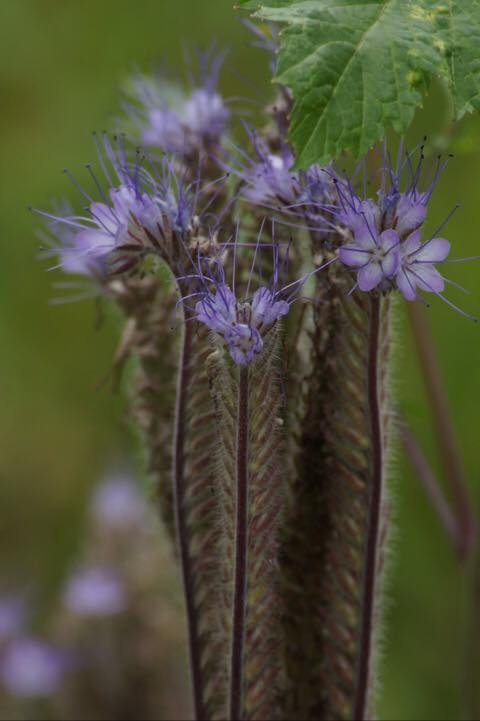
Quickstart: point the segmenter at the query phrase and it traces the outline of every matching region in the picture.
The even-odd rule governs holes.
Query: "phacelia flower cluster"
[[[350,180],[332,174],[338,200],[325,208],[332,219],[333,225],[345,240],[338,250],[338,258],[346,266],[356,271],[356,283],[354,287],[366,292],[376,290],[385,291],[396,287],[408,301],[416,300],[419,290],[435,294],[454,309],[460,310],[442,295],[446,280],[435,265],[447,262],[450,251],[450,242],[439,235],[451,214],[430,237],[422,241],[423,226],[427,215],[428,204],[440,175],[446,164],[439,159],[432,179],[423,190],[419,189],[424,161],[422,146],[417,166],[413,166],[411,154],[407,152],[399,161],[395,170],[385,156],[382,171],[383,183],[376,200],[358,195]]]
[[[176,258],[179,262],[190,237],[199,231],[200,220],[196,208],[203,189],[196,183],[187,182],[177,168],[174,159],[165,156],[159,166],[150,164],[147,171],[148,158],[137,156],[133,162],[128,159],[121,138],[116,138],[115,147],[105,135],[102,148],[97,147],[104,178],[102,184],[89,166],[97,197],[93,197],[71,178],[88,203],[85,217],[69,213],[54,214],[37,211],[47,218],[49,230],[54,239],[50,252],[59,255],[59,266],[67,272],[97,277],[109,277],[125,273],[137,268],[147,256],[157,256],[174,264]]]
[[[140,132],[142,144],[160,149],[169,153],[177,153],[187,157],[195,153],[211,151],[220,144],[227,128],[230,112],[217,88],[219,71],[224,55],[219,55],[211,60],[207,57],[200,57],[200,83],[188,96],[162,78],[137,77],[134,81],[133,93],[136,103],[133,110]]]
[[[289,312],[289,304],[278,287],[279,267],[278,247],[274,246],[273,258],[274,272],[270,286],[261,285],[250,295],[250,290],[253,267],[244,297],[237,297],[234,276],[232,288],[227,283],[221,257],[216,258],[213,263],[207,259],[200,257],[198,261],[198,274],[193,276],[200,286],[195,295],[200,298],[195,304],[194,317],[213,331],[222,336],[235,363],[241,366],[250,363],[263,348],[263,335],[278,319]],[[237,253],[238,246],[236,243],[233,252]]]
[[[384,178],[388,178],[389,188],[379,190],[377,203],[371,199],[361,199],[354,191],[350,183],[335,179],[340,203],[334,211],[337,221],[349,232],[349,240],[339,251],[340,260],[346,265],[357,269],[357,284],[360,289],[368,292],[383,284],[395,284],[407,300],[415,300],[418,289],[439,293],[444,289],[444,280],[433,264],[446,260],[451,245],[444,238],[432,237],[421,243],[421,229],[427,214],[427,206],[443,166],[439,166],[427,190],[420,191],[418,187],[423,159],[421,154],[417,168],[413,171],[410,155],[396,171],[387,165],[383,170]],[[411,179],[405,190],[401,190],[401,176],[406,169],[411,169]]]
[[[283,224],[297,227],[299,215],[304,226],[319,233],[324,233],[331,228],[331,224],[325,216],[325,208],[333,203],[336,196],[331,176],[323,167],[315,164],[302,171],[294,170],[294,155],[290,146],[282,141],[278,148],[273,149],[252,130],[248,128],[248,134],[254,151],[251,157],[241,151],[240,156],[227,168],[242,181],[241,196],[254,206],[258,206],[279,215]]]
[[[278,244],[274,243],[263,245],[257,243],[245,293],[241,297],[236,288],[235,268],[236,264],[234,259],[232,287],[227,283],[222,257],[213,260],[200,257],[198,261],[197,273],[191,276],[197,283],[198,289],[191,297],[199,297],[195,305],[193,317],[222,337],[234,362],[238,365],[248,365],[263,348],[265,335],[279,318],[287,315],[300,290],[311,273],[285,285],[280,285],[280,275],[285,273],[288,265],[288,256],[281,262]],[[258,254],[268,249],[272,254],[273,272],[269,283],[259,285],[252,294],[251,289]],[[233,247],[234,258],[242,244],[235,243]],[[261,270],[256,274],[261,279]],[[323,266],[314,271],[322,270]]]
[[[265,207],[283,207],[288,208],[296,203],[301,193],[299,173],[292,170],[294,159],[292,151],[288,145],[283,145],[279,152],[274,153],[252,133],[250,133],[256,154],[252,159],[248,158],[237,171],[244,183],[243,196],[253,204]]]

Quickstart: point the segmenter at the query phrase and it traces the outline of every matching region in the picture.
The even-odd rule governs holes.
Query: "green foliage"
[[[480,60],[478,50],[480,43],[480,5],[478,0],[450,0],[445,3],[441,3],[436,17],[440,43],[445,43],[445,55],[447,67],[447,77],[454,108],[455,117],[461,118],[465,113],[480,109]]]
[[[480,62],[478,58],[478,44],[480,40],[480,5],[478,0],[448,0],[441,2],[430,0],[274,0],[265,2],[248,0],[241,5],[256,12],[257,17],[282,24],[276,81],[291,87],[295,99],[291,119],[290,138],[296,150],[298,167],[304,167],[313,162],[325,162],[349,149],[357,157],[363,154],[391,127],[398,133],[404,133],[412,121],[416,108],[420,106],[431,77],[436,75],[446,80],[456,117],[480,107]]]

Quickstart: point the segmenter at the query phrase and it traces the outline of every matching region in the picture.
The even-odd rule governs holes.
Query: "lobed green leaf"
[[[480,62],[478,58],[478,44],[480,40],[480,0],[336,0],[243,0],[242,7],[256,11],[256,17],[282,24],[276,81],[292,88],[294,104],[290,120],[290,139],[296,150],[298,168],[316,162],[325,163],[348,149],[357,157],[363,154],[391,127],[398,133],[404,133],[412,121],[416,108],[420,106],[431,77],[435,75],[446,79],[457,117],[480,107]]]

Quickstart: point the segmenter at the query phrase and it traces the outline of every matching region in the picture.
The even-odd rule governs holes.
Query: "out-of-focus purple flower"
[[[135,484],[130,478],[123,476],[115,476],[104,481],[94,491],[91,508],[94,519],[103,526],[124,528],[137,524],[145,517],[146,505]]]
[[[300,181],[298,173],[292,170],[294,160],[292,152],[288,145],[283,145],[280,152],[275,153],[271,152],[264,142],[258,138],[255,132],[249,129],[248,133],[254,148],[254,156],[250,158],[244,156],[241,162],[228,168],[242,180],[244,184],[242,195],[253,204],[268,207],[288,207],[295,203],[301,192]]]
[[[19,596],[15,595],[0,596],[0,642],[17,635],[23,629],[26,618],[26,607],[25,600]]]
[[[300,203],[308,217],[317,217],[322,214],[326,206],[336,198],[336,193],[335,188],[329,168],[314,164],[305,169],[300,175],[301,186]]]
[[[265,206],[269,204],[282,204],[288,207],[296,201],[300,193],[298,174],[290,169],[293,164],[293,158],[289,150],[281,154],[275,154],[267,152],[262,153],[262,157],[244,173],[245,187],[243,194],[252,203]]]
[[[66,655],[49,644],[35,638],[19,638],[9,643],[0,659],[0,678],[7,692],[14,696],[23,698],[49,696],[56,691],[67,669]]]
[[[147,110],[142,137],[142,142],[148,146],[157,146],[167,152],[173,152],[184,153],[185,149],[185,133],[179,118],[179,114],[167,107],[164,108],[154,107]]]
[[[191,95],[184,104],[182,121],[187,131],[195,137],[201,138],[208,143],[220,138],[225,130],[229,115],[229,111],[225,106],[222,98],[213,88],[206,86],[193,91]]]
[[[123,612],[127,605],[127,598],[123,585],[115,573],[108,568],[94,566],[82,569],[74,574],[67,583],[64,594],[64,602],[69,611],[78,615],[93,616],[104,616],[117,614]]]
[[[223,56],[219,55],[210,62],[208,57],[201,57],[201,73],[200,84],[187,94],[172,89],[172,85],[162,78],[146,78],[141,76],[134,79],[133,86],[133,94],[136,102],[133,109],[141,134],[142,143],[159,148],[166,152],[176,153],[187,156],[193,152],[208,151],[220,144],[227,128],[230,112],[217,90],[218,75]]]
[[[308,227],[320,232],[328,231],[332,226],[325,218],[324,208],[333,202],[334,186],[330,175],[319,165],[315,164],[302,171],[294,170],[294,155],[289,145],[281,141],[280,148],[273,152],[268,145],[254,130],[246,128],[254,151],[251,158],[241,150],[226,168],[243,182],[242,196],[251,203],[281,213],[284,223],[289,215],[296,219],[300,217]]]
[[[396,283],[398,288],[407,300],[414,301],[417,295],[417,289],[438,294],[444,290],[445,282],[442,276],[435,267],[435,263],[444,262],[450,251],[450,243],[444,238],[433,238],[422,244],[419,230],[410,234],[402,245],[400,264],[396,277]]]

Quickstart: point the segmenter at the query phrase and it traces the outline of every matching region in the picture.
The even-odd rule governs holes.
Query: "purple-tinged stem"
[[[415,341],[423,377],[430,405],[433,411],[433,417],[437,438],[437,442],[442,459],[446,477],[451,489],[455,507],[455,513],[460,534],[458,546],[458,553],[461,560],[466,560],[475,546],[477,534],[477,526],[470,504],[465,482],[463,469],[454,434],[440,372],[425,316],[425,312],[419,303],[408,303],[409,317]]]
[[[192,323],[184,323],[177,391],[174,432],[173,467],[173,495],[177,540],[177,546],[180,558],[187,622],[191,680],[195,715],[196,721],[204,721],[207,717],[203,699],[203,673],[201,665],[201,653],[198,624],[194,593],[194,582],[189,540],[186,505],[186,480],[184,472],[185,462],[185,421],[187,401],[187,391],[191,373],[190,362],[190,356],[193,328]]]
[[[357,721],[364,721],[368,712],[368,695],[369,697],[373,628],[374,622],[378,548],[382,496],[383,474],[383,446],[378,384],[379,370],[378,366],[380,335],[380,307],[381,299],[377,296],[372,296],[370,303],[370,313],[367,370],[367,386],[368,408],[372,448],[371,472],[369,489],[367,541],[363,581],[363,589],[359,661],[353,718]]]
[[[233,600],[232,633],[230,679],[230,721],[241,721],[243,714],[244,649],[246,628],[248,543],[248,426],[249,404],[249,376],[248,366],[243,366],[240,370],[237,417],[236,474],[236,514],[235,537],[234,592]]]

